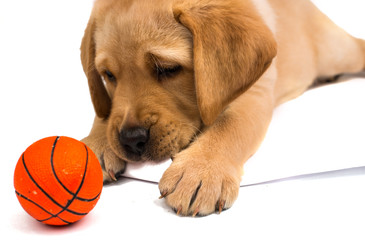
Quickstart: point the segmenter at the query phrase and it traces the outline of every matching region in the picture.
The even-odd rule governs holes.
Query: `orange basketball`
[[[91,211],[94,207],[99,199],[102,190],[103,182],[102,169],[95,155],[86,145],[79,141],[68,137],[49,137],[36,142],[26,149],[18,161],[14,174],[14,184],[16,195],[20,203],[26,212],[40,222],[51,225],[66,225],[78,221]]]

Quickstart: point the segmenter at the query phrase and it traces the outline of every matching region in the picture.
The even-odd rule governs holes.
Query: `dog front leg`
[[[160,181],[159,186],[161,196],[165,198],[168,204],[180,214],[185,215],[205,215],[231,207],[238,195],[242,173],[243,166],[250,156],[255,153],[263,139],[272,116],[273,104],[271,94],[268,94],[269,88],[263,88],[254,86],[232,103],[229,106],[219,117],[213,125],[206,128],[203,132],[188,148],[176,155],[172,164],[166,171]]]

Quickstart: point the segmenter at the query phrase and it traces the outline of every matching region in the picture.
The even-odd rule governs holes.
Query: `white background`
[[[83,73],[79,57],[79,48],[92,6],[92,0],[7,0],[0,0],[0,147],[1,153],[0,182],[1,186],[0,231],[8,239],[38,239],[47,238],[75,239],[95,237],[120,238],[187,239],[220,237],[236,239],[365,239],[365,171],[363,167],[346,171],[288,179],[241,188],[239,198],[233,208],[219,215],[214,214],[208,217],[194,219],[178,217],[160,200],[157,185],[133,180],[123,180],[116,184],[106,187],[97,206],[87,217],[76,224],[65,228],[50,228],[35,221],[24,212],[16,200],[12,179],[15,165],[22,152],[33,142],[46,136],[63,135],[79,139],[87,135],[91,127],[94,114],[89,95],[87,81]],[[293,166],[309,167],[302,163],[306,160],[333,168],[365,166],[365,155],[363,150],[365,129],[364,106],[365,80],[358,77],[352,81],[309,92],[302,97],[281,107],[277,112],[268,137],[256,158],[272,157],[272,163],[283,159]],[[315,0],[316,4],[338,24],[355,36],[365,38],[365,2],[357,0]],[[273,172],[278,164],[260,169],[264,172]],[[300,171],[287,174],[296,176]],[[333,162],[340,163],[332,167]]]

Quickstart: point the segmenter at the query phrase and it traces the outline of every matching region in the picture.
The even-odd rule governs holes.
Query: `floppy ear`
[[[109,116],[111,109],[111,100],[108,94],[102,81],[101,77],[95,67],[95,43],[94,39],[95,23],[92,17],[91,17],[87,26],[84,36],[82,40],[81,49],[81,59],[84,71],[87,77],[88,81],[89,88],[92,100],[96,114],[99,118],[106,118]]]
[[[265,24],[250,1],[242,0],[202,0],[198,1],[194,0],[185,1],[178,1],[173,7],[174,18],[191,31],[193,38],[193,45],[195,80],[197,99],[200,112],[204,124],[209,125],[213,123],[218,116],[228,104],[248,89],[264,72],[268,68],[276,54],[276,43],[271,32]]]

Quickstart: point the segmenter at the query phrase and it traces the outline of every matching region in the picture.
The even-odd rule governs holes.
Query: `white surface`
[[[245,184],[281,178],[286,179],[241,188],[239,198],[233,208],[218,215],[195,219],[178,217],[159,199],[157,184],[125,179],[113,185],[104,188],[100,201],[92,212],[77,224],[63,228],[47,227],[35,221],[25,213],[16,200],[12,179],[15,165],[21,153],[32,143],[41,138],[54,135],[64,135],[80,139],[88,134],[93,120],[93,110],[89,96],[87,84],[79,59],[79,47],[92,5],[92,0],[68,0],[58,1],[36,0],[16,0],[12,1],[0,1],[0,68],[1,72],[0,103],[1,115],[0,134],[0,147],[2,154],[2,165],[0,169],[0,181],[2,193],[0,209],[0,230],[7,239],[38,239],[61,238],[75,239],[97,237],[143,239],[187,239],[219,237],[239,239],[365,239],[365,167],[352,168],[365,165],[364,141],[365,125],[365,80],[358,77],[352,81],[310,91],[303,96],[278,108],[267,136],[260,150],[246,165],[244,179]],[[317,4],[336,22],[355,36],[365,38],[365,32],[363,27],[365,3],[357,0],[340,1],[316,0]],[[354,169],[294,178],[285,177],[343,168]]]

